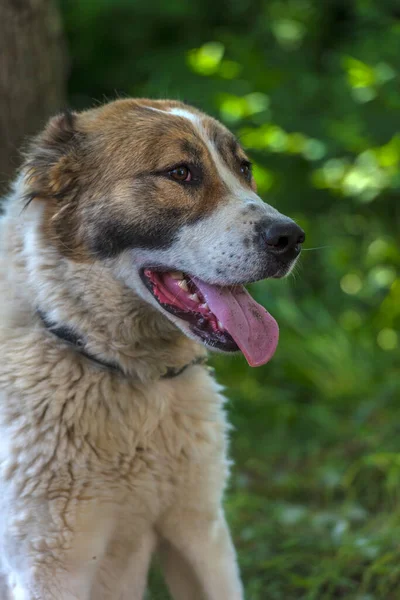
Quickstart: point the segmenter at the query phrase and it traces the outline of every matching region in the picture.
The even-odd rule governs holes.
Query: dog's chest
[[[134,502],[138,510],[142,505],[155,516],[166,506],[171,503],[182,488],[197,485],[202,477],[214,477],[222,483],[225,479],[225,418],[217,384],[198,366],[192,376],[183,376],[172,382],[159,382],[148,387],[137,390],[124,383],[105,377],[101,380],[77,381],[75,391],[73,383],[51,387],[52,393],[49,398],[49,380],[43,383],[47,389],[40,390],[40,384],[22,392],[22,397],[9,396],[7,404],[10,408],[15,404],[29,406],[29,410],[19,416],[21,427],[15,427],[9,442],[6,460],[3,464],[3,478],[18,484],[17,488],[20,495],[57,496],[60,489],[70,498],[82,500],[93,496],[114,503]],[[30,464],[29,474],[20,466]],[[48,398],[47,404],[43,399],[45,394]],[[16,405],[12,410],[15,417]]]

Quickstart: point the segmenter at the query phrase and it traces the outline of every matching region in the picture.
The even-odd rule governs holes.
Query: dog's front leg
[[[212,517],[196,512],[180,512],[170,516],[162,523],[161,534],[172,547],[171,552],[171,557],[165,556],[163,561],[166,579],[175,600],[201,599],[210,600],[243,600],[243,588],[241,582],[234,549],[229,531],[223,514]]]
[[[34,512],[34,506],[25,501],[25,513],[22,513],[22,507],[15,503],[20,510],[16,514],[22,514],[27,518],[17,521],[10,516],[7,522],[3,543],[4,560],[11,600],[89,600],[93,583],[97,573],[99,564],[103,558],[114,520],[113,514],[107,506],[103,507],[99,502],[94,501],[85,503],[81,502],[79,507],[71,507],[69,511],[63,510],[64,504],[52,505],[44,503]],[[47,506],[51,507],[54,511],[46,510]],[[60,509],[57,515],[55,508]]]

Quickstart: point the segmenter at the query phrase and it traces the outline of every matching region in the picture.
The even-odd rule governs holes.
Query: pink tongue
[[[209,307],[231,336],[244,354],[250,366],[256,367],[266,363],[272,358],[277,346],[279,335],[278,324],[272,316],[250,296],[243,286],[237,286],[233,288],[223,287],[208,284],[196,278],[192,278],[194,282],[204,296]]]

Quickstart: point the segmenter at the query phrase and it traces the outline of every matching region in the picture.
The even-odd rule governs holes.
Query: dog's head
[[[270,277],[282,277],[290,271],[299,255],[304,234],[300,227],[258,197],[249,159],[233,135],[217,121],[182,103],[169,101],[122,100],[79,114],[66,114],[52,119],[43,134],[33,143],[25,168],[28,197],[45,199],[43,233],[62,254],[73,261],[100,261],[145,301],[153,305],[187,335],[214,349],[225,351],[242,350],[252,366],[263,364],[273,355],[278,337],[278,328],[273,318],[248,295],[242,284]]]

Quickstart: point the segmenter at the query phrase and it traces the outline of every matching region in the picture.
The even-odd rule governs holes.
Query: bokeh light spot
[[[388,351],[396,349],[398,345],[398,337],[397,332],[390,328],[384,328],[378,333],[377,340],[378,345],[384,350]]]
[[[224,54],[224,45],[219,42],[210,42],[197,49],[192,50],[188,53],[187,60],[189,65],[193,71],[201,75],[207,76],[215,73],[218,71],[220,63]]]
[[[380,265],[375,267],[370,271],[369,275],[369,279],[374,286],[382,288],[384,287],[388,287],[395,281],[396,277],[396,270],[392,267],[385,267]]]
[[[310,138],[306,141],[304,145],[303,151],[303,155],[306,159],[311,160],[318,160],[323,158],[326,153],[326,148],[325,144],[318,140]]]
[[[272,31],[280,45],[287,50],[297,49],[300,45],[306,32],[304,25],[300,22],[293,19],[283,18],[273,22],[271,26]]]
[[[340,282],[340,286],[343,291],[348,294],[352,295],[357,294],[361,290],[362,286],[362,281],[359,275],[353,273],[349,273],[342,277]]]
[[[376,260],[386,257],[388,252],[389,246],[387,242],[381,238],[378,238],[371,243],[368,248],[368,253],[370,257]]]

